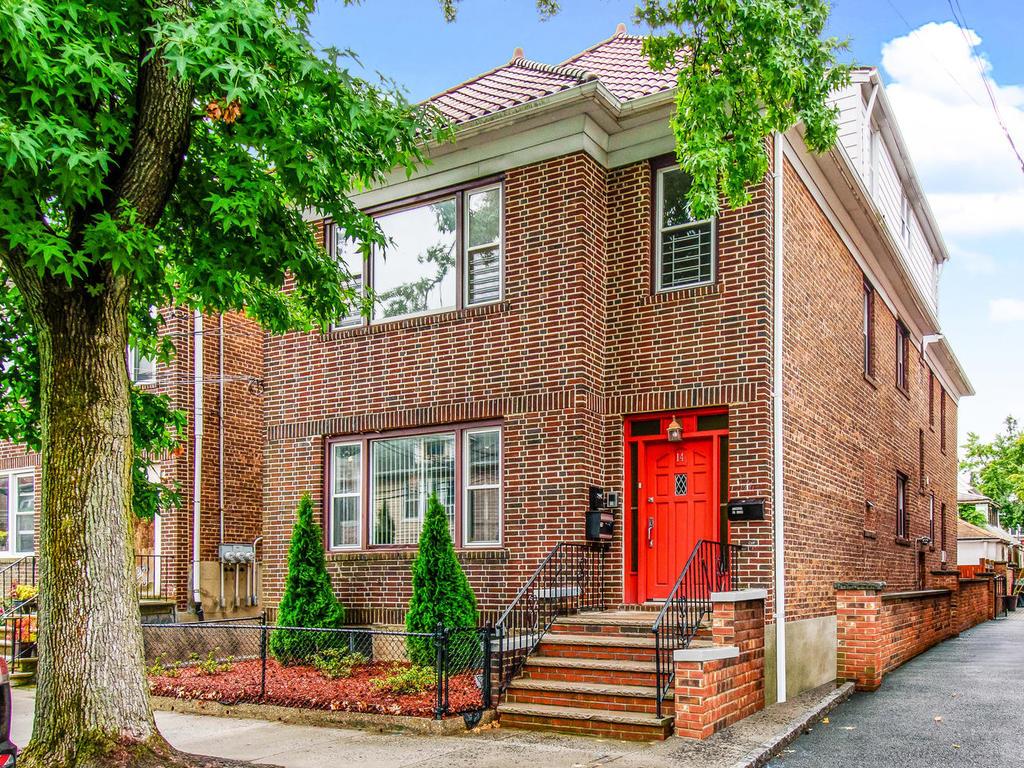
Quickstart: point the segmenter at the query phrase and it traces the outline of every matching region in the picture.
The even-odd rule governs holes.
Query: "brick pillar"
[[[689,738],[704,739],[764,707],[764,603],[767,590],[752,589],[712,594],[713,614],[712,646],[698,646],[675,651],[675,727],[677,735]]]
[[[938,569],[930,572],[928,587],[932,589],[950,589],[950,631],[949,636],[955,636],[959,634],[960,613],[959,606],[959,587],[960,575],[957,569]]]
[[[876,690],[881,685],[883,665],[882,593],[886,586],[885,582],[836,582],[837,644],[837,679],[855,681],[857,690],[868,691]]]

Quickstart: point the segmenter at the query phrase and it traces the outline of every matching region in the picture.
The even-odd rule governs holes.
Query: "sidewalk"
[[[881,689],[869,694],[857,694],[830,716],[828,724],[822,723],[794,743],[770,764],[775,768],[815,768],[826,765],[838,768],[996,768],[1022,765],[1021,735],[1024,730],[1024,611],[1018,609],[1004,620],[988,621],[938,645],[885,676]]]
[[[827,697],[836,698],[834,689],[817,689],[742,721],[703,743],[674,738],[653,745],[495,728],[457,736],[427,736],[407,734],[379,734],[366,731],[289,725],[272,722],[159,712],[155,714],[160,731],[176,748],[192,753],[249,761],[288,768],[322,768],[333,765],[357,765],[361,768],[404,768],[412,766],[442,766],[453,768],[483,768],[507,766],[522,768],[581,768],[609,764],[633,768],[681,768],[687,766],[706,768],[731,768],[749,763],[752,755],[763,755],[766,743],[795,728],[808,712]],[[11,738],[21,746],[27,744],[31,730],[34,689],[13,689],[14,718]]]

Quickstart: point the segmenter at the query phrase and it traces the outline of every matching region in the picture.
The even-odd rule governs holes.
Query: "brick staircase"
[[[513,680],[498,707],[502,726],[602,736],[633,740],[662,740],[672,733],[674,697],[670,694],[663,703],[661,716],[657,716],[655,642],[651,629],[657,614],[653,606],[645,606],[646,610],[619,610],[583,613],[558,617],[540,641],[535,651],[525,661],[520,675]],[[711,645],[707,639],[697,638],[690,646]]]

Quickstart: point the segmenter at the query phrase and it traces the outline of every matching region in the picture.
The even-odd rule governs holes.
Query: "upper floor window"
[[[863,288],[863,305],[862,309],[863,317],[862,329],[863,343],[863,371],[866,376],[873,377],[875,372],[874,327],[874,288],[865,281]]]
[[[146,357],[138,350],[132,347],[128,347],[128,359],[129,375],[132,381],[138,384],[150,384],[156,382],[156,363],[154,359]]]
[[[658,170],[656,188],[655,258],[656,288],[659,292],[713,283],[715,275],[715,228],[713,219],[694,220],[686,197],[692,182],[688,174],[674,166]]]
[[[372,320],[378,321],[496,302],[502,298],[502,189],[500,184],[456,191],[428,202],[381,213],[376,216],[378,225],[390,244],[386,248],[374,247],[367,258],[357,244],[343,238],[331,223],[325,229],[325,248],[345,264],[357,290],[370,289],[373,299]],[[361,324],[362,317],[354,310],[336,323],[336,327]]]
[[[901,322],[897,320],[896,327],[896,383],[899,388],[905,392],[908,391],[908,371],[909,349],[909,332],[905,325]]]
[[[32,554],[34,549],[35,511],[34,474],[9,474],[0,476],[0,553],[13,554]]]
[[[329,457],[328,500],[328,541],[331,549],[353,549],[367,547],[415,546],[418,542],[430,495],[435,493],[447,512],[450,532],[456,544],[464,546],[496,546],[501,542],[501,506],[502,496],[501,431],[499,426],[479,426],[381,438],[359,438],[331,443]]]
[[[930,427],[934,427],[935,421],[935,376],[933,371],[929,367],[928,378],[928,403],[929,425]]]
[[[907,492],[908,480],[907,476],[901,473],[897,473],[896,504],[896,537],[903,539],[909,539],[909,522],[907,506]]]

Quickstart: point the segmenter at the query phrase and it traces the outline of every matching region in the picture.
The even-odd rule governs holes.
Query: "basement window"
[[[692,181],[689,175],[676,167],[666,167],[657,172],[655,236],[655,286],[657,291],[671,291],[713,283],[715,272],[715,228],[713,219],[695,220],[691,213],[687,197]]]

